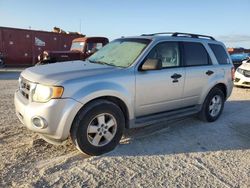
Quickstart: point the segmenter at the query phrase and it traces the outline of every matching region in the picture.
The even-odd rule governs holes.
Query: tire
[[[221,89],[216,87],[209,92],[204,102],[201,110],[199,114],[199,118],[204,121],[211,122],[213,122],[217,120],[220,116],[223,110],[225,101],[225,96]],[[215,104],[214,106],[212,105]],[[217,111],[216,109],[217,106]]]
[[[70,131],[71,138],[76,147],[82,152],[88,155],[100,155],[108,152],[114,149],[118,145],[123,133],[125,126],[125,120],[124,115],[121,109],[115,104],[111,102],[104,100],[97,100],[92,102],[81,110],[78,113],[75,118]],[[115,124],[112,126],[110,125]]]

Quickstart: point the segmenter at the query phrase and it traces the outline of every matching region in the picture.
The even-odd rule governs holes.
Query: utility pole
[[[82,23],[81,25],[82,21],[80,18],[80,26],[79,30],[80,28],[80,33],[82,33]]]

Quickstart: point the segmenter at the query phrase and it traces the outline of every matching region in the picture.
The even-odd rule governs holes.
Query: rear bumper
[[[235,78],[234,85],[239,86],[250,87],[250,77],[247,77],[237,72],[235,74]]]
[[[44,103],[29,102],[21,95],[19,91],[16,91],[15,94],[14,101],[17,115],[20,121],[29,129],[33,131],[43,135],[47,138],[51,138],[51,140],[56,140],[59,142],[67,139],[68,135],[69,137],[70,128],[75,116],[82,106],[82,104],[74,100],[69,98],[65,99],[52,99],[48,102]],[[46,126],[40,128],[34,125],[33,118],[36,117],[40,117],[46,122]]]

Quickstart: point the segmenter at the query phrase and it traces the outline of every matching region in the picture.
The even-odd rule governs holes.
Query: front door
[[[159,59],[162,63],[162,70],[156,70],[142,71],[138,70],[136,73],[136,94],[135,98],[136,106],[135,113],[136,111],[136,117],[162,112],[170,110],[177,109],[183,106],[181,101],[183,93],[184,84],[185,78],[185,69],[181,66],[181,62],[179,46],[178,42],[164,42],[158,44],[153,48],[144,61],[144,62],[148,59]]]

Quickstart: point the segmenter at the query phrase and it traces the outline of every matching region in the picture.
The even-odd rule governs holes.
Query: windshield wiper
[[[108,63],[101,61],[96,61],[90,60],[88,59],[89,62],[92,63],[102,64],[112,66],[123,68],[126,68],[124,66],[120,66],[113,63]]]
[[[108,63],[100,61],[87,60],[91,63],[94,63],[107,65],[112,66],[117,66],[114,64]]]

